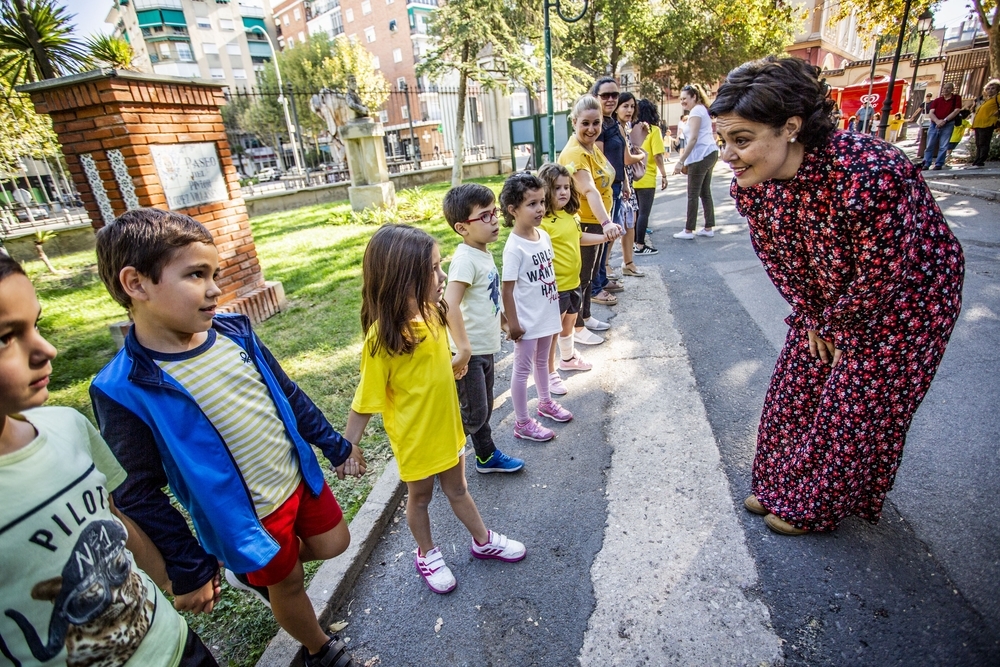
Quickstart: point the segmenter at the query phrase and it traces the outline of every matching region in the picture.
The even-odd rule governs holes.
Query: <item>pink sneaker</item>
[[[549,391],[551,395],[560,395],[558,396],[566,395],[568,391],[561,377],[558,373],[554,372],[549,375]]]
[[[537,411],[540,416],[547,417],[558,422],[567,422],[573,419],[572,413],[553,400],[549,399],[548,401],[539,401]]]
[[[516,423],[514,429],[514,435],[516,438],[543,442],[549,441],[555,437],[555,432],[548,428],[542,425],[536,420],[529,418],[525,423]]]
[[[571,359],[567,360],[560,359],[558,366],[560,370],[567,371],[588,371],[592,369],[593,365],[583,360],[581,356],[577,353],[574,353],[574,355]]]

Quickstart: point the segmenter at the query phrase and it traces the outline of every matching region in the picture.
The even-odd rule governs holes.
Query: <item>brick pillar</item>
[[[242,312],[258,323],[286,306],[281,283],[265,281],[259,264],[245,206],[219,108],[225,103],[221,84],[107,69],[29,84],[18,89],[30,94],[37,112],[50,115],[75,184],[82,197],[95,231],[126,211],[141,207],[170,208],[198,220],[212,233],[220,256],[220,311]]]

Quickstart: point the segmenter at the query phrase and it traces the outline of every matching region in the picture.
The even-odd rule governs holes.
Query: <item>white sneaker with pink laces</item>
[[[524,544],[508,538],[504,535],[488,531],[489,539],[485,544],[480,545],[474,540],[470,550],[474,557],[480,559],[494,559],[506,562],[518,562],[526,557],[526,549]]]
[[[456,587],[457,582],[449,568],[445,565],[444,560],[439,548],[435,547],[428,552],[425,556],[421,557],[418,550],[415,562],[417,570],[423,577],[428,587],[435,593],[444,594],[451,592]]]
[[[574,353],[573,357],[568,360],[560,359],[558,363],[559,370],[566,371],[588,371],[592,369],[593,365],[585,361],[578,353]]]

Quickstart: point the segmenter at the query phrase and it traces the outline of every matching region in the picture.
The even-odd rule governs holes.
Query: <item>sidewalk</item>
[[[987,162],[986,167],[976,168],[962,164],[950,165],[939,171],[924,171],[924,178],[932,190],[953,194],[968,196],[994,201],[1000,201],[1000,162]],[[894,144],[916,163],[922,158],[916,154],[917,144],[915,140],[907,140]],[[953,157],[964,158],[968,157],[968,141],[967,139],[954,148]],[[916,133],[912,130],[911,134],[915,137]]]

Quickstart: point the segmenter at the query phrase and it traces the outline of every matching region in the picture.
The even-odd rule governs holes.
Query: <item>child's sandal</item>
[[[357,663],[353,659],[351,655],[348,651],[344,642],[334,635],[329,640],[318,653],[311,656],[303,646],[303,661],[306,667],[357,667]]]

